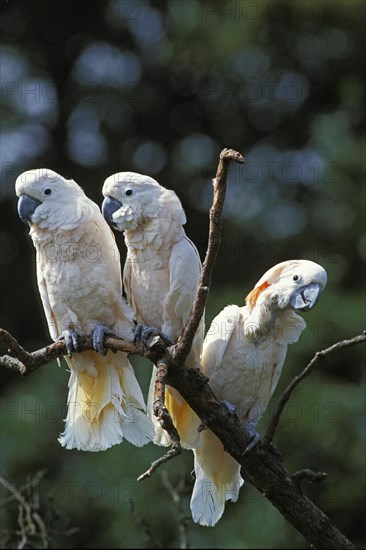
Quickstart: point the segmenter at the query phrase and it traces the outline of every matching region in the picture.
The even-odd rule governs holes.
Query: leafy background
[[[186,230],[204,257],[207,240],[208,212],[219,151],[224,147],[234,147],[246,157],[246,165],[231,168],[225,211],[222,241],[206,311],[206,325],[228,303],[243,304],[244,296],[267,269],[279,261],[299,257],[319,262],[328,271],[329,283],[316,309],[306,315],[308,326],[299,343],[291,349],[272,404],[292,377],[309,361],[315,351],[364,330],[364,262],[366,255],[364,208],[365,137],[363,127],[365,115],[364,46],[365,3],[351,1],[313,2],[181,0],[159,1],[102,0],[70,2],[39,0],[10,0],[1,2],[2,53],[0,266],[2,278],[0,326],[9,330],[28,350],[36,349],[50,341],[35,281],[34,251],[26,229],[17,217],[14,181],[23,170],[46,166],[76,180],[90,197],[100,205],[102,182],[111,174],[125,169],[149,174],[179,194],[188,217]],[[178,529],[185,520],[187,540],[191,548],[306,548],[308,544],[252,486],[244,484],[238,504],[230,505],[214,530],[193,525],[189,513],[193,456],[188,450],[164,468],[173,486],[180,486],[180,501],[175,504],[159,473],[139,485],[135,479],[163,450],[152,445],[139,450],[126,443],[100,454],[63,450],[57,441],[66,413],[68,372],[52,363],[23,380],[14,372],[2,372],[2,419],[1,472],[16,485],[22,485],[37,472],[47,469],[37,488],[41,512],[51,534],[54,548],[91,548],[178,547],[182,542]],[[294,392],[275,437],[290,472],[306,467],[328,472],[327,481],[306,489],[313,499],[359,547],[365,544],[365,433],[364,352],[361,346],[347,349],[328,359]],[[1,522],[3,546],[16,545],[17,508],[3,489]],[[144,359],[132,358],[139,379],[146,393],[151,369]],[[258,427],[262,433],[268,420],[269,408]],[[123,238],[117,239],[124,256]]]

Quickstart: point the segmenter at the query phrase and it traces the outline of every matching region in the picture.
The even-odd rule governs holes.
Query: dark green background
[[[35,261],[32,243],[17,215],[14,182],[21,171],[45,166],[77,181],[91,198],[101,205],[103,180],[116,171],[130,170],[148,174],[178,193],[187,214],[187,233],[204,257],[207,240],[208,214],[218,156],[223,147],[234,147],[247,158],[244,167],[232,167],[225,207],[222,242],[207,306],[206,325],[228,303],[243,304],[244,297],[268,267],[286,259],[305,258],[318,262],[328,271],[329,283],[316,309],[306,315],[308,326],[297,345],[289,348],[286,364],[273,401],[316,352],[341,339],[361,333],[364,328],[364,266],[366,243],[364,212],[365,137],[363,131],[365,112],[364,54],[365,2],[299,2],[186,0],[158,1],[1,1],[2,67],[0,267],[2,276],[0,326],[9,330],[28,350],[37,349],[50,341],[35,281]],[[164,468],[174,486],[186,480],[180,504],[176,506],[158,474],[139,485],[135,479],[163,450],[152,445],[139,450],[126,443],[105,452],[95,454],[64,450],[57,441],[66,413],[68,372],[52,363],[23,380],[14,372],[3,372],[1,462],[1,473],[19,486],[41,469],[48,469],[39,487],[41,511],[49,526],[53,548],[179,547],[178,517],[187,516],[187,538],[191,548],[307,548],[307,543],[249,483],[243,486],[238,504],[228,505],[224,516],[215,529],[201,528],[189,520],[190,475],[193,465],[193,454],[187,451]],[[308,467],[329,473],[326,482],[306,488],[313,499],[358,546],[365,545],[365,411],[363,346],[344,350],[326,360],[294,393],[286,409],[276,436],[289,472]],[[2,516],[3,545],[15,545],[16,504],[6,504]],[[140,358],[132,359],[146,394],[151,366]],[[258,427],[262,434],[268,419],[268,410]],[[123,238],[117,239],[124,256]],[[78,533],[66,531],[78,526]]]

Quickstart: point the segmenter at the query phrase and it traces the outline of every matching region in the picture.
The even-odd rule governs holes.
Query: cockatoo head
[[[105,180],[102,191],[105,198],[102,205],[102,212],[106,220],[111,226],[120,231],[127,230],[133,230],[145,226],[153,219],[159,217],[170,217],[173,215],[182,226],[186,221],[185,215],[181,204],[175,192],[164,188],[155,180],[149,176],[131,172],[120,172],[109,177]]]
[[[323,267],[309,260],[289,260],[278,264],[267,271],[258,282],[250,293],[246,296],[246,304],[250,312],[258,308],[283,309],[290,308],[303,311],[308,311],[315,306],[327,281],[327,274]]]
[[[80,220],[81,213],[80,202],[86,199],[84,192],[73,180],[67,180],[57,173],[46,168],[41,168],[23,172],[17,179],[15,185],[16,194],[19,198],[18,205],[18,212],[19,216],[24,223],[41,228],[54,229],[58,228],[67,229],[73,228]]]

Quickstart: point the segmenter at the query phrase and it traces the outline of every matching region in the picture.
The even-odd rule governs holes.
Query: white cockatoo
[[[151,177],[131,172],[120,172],[107,178],[103,187],[104,202],[101,209],[107,222],[116,230],[123,231],[127,248],[127,258],[124,268],[123,281],[127,299],[135,311],[137,323],[160,329],[171,341],[176,341],[180,335],[191,311],[201,272],[201,261],[195,245],[187,238],[183,226],[187,221],[180,201],[174,191],[166,189]],[[192,448],[199,444],[200,436],[198,430],[200,420],[175,388],[166,386],[165,404],[179,433],[183,447]],[[156,367],[154,367],[149,391],[148,404],[149,413],[155,425],[155,443],[161,445],[171,445],[170,438],[153,415],[154,384]],[[199,366],[204,334],[204,324],[203,319],[195,336],[191,351],[186,361],[186,367]]]
[[[73,180],[67,179],[48,169],[35,169],[22,173],[16,180],[16,193],[19,197],[18,212],[21,219],[30,225],[30,234],[37,252],[37,275],[38,285],[51,337],[54,341],[64,337],[69,356],[65,358],[70,370],[67,418],[64,431],[59,438],[60,444],[69,449],[77,449],[85,451],[101,451],[121,442],[125,438],[134,445],[141,446],[152,440],[154,436],[153,425],[147,414],[142,392],[126,353],[106,351],[103,345],[104,334],[112,333],[120,337],[133,339],[133,312],[127,303],[123,303],[121,274],[118,250],[111,230],[101,214],[98,207]],[[78,335],[93,335],[94,350],[71,354],[73,350],[77,351]]]
[[[228,305],[214,319],[204,341],[201,363],[203,372],[209,377],[209,384],[218,399],[222,400],[228,407],[232,404],[239,419],[253,438],[246,450],[250,450],[260,437],[253,429],[266,408],[278,382],[286,356],[288,344],[296,343],[307,324],[294,310],[307,311],[313,308],[326,284],[327,278],[326,272],[319,264],[306,260],[289,260],[276,265],[266,272],[246,298],[246,306]],[[207,428],[203,433],[201,447],[194,450],[195,483],[190,503],[193,521],[204,526],[214,526],[223,514],[226,500],[237,501],[240,487],[243,483],[238,462],[227,453],[219,439]]]

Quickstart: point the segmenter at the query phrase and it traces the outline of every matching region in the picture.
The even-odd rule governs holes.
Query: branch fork
[[[213,181],[214,187],[213,204],[210,211],[210,226],[208,246],[200,281],[190,317],[177,343],[173,345],[156,334],[147,348],[133,342],[109,336],[104,337],[105,348],[143,355],[158,365],[158,378],[156,388],[155,410],[163,423],[169,423],[169,417],[165,416],[164,393],[166,383],[177,389],[203,422],[221,441],[225,448],[242,467],[246,480],[256,487],[305,538],[315,548],[354,549],[354,545],[346,537],[332,522],[301,490],[300,483],[303,479],[318,482],[325,478],[325,474],[307,469],[296,472],[291,476],[285,467],[276,447],[271,443],[285,405],[294,389],[313,369],[318,362],[330,354],[346,347],[366,342],[366,332],[347,340],[343,340],[324,350],[318,351],[302,372],[291,382],[282,395],[263,439],[248,453],[244,453],[249,439],[237,417],[227,411],[226,407],[217,400],[210,387],[206,376],[198,369],[185,367],[184,362],[191,348],[194,336],[203,313],[210,286],[212,272],[220,241],[222,212],[225,194],[228,165],[231,160],[241,163],[245,161],[238,152],[225,148],[221,153],[216,176]],[[9,353],[0,357],[0,366],[17,369],[23,376],[67,353],[63,342],[57,342],[32,353],[27,353],[7,331],[0,329],[0,341],[7,346]],[[160,465],[179,453],[179,433],[176,442],[165,456],[155,461],[139,479],[149,477]],[[80,338],[79,345],[80,352],[92,348],[91,338]]]

